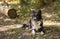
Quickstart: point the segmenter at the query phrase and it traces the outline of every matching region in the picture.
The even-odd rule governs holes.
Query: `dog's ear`
[[[41,10],[39,8],[38,13],[41,13]]]
[[[35,9],[31,9],[31,14],[32,16],[35,12]]]

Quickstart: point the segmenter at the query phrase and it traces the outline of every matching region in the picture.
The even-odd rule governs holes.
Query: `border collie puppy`
[[[38,11],[32,10],[32,17],[29,23],[30,23],[30,26],[32,34],[35,34],[37,32],[41,32],[42,36],[44,34],[44,30],[43,25],[42,13],[41,10],[36,10]]]

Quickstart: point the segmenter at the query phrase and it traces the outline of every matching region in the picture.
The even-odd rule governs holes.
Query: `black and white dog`
[[[36,10],[38,11],[32,10],[32,19],[30,21],[30,26],[32,30],[32,32],[33,34],[37,32],[41,32],[41,34],[44,34],[44,30],[43,25],[42,13],[41,10]]]
[[[37,32],[41,32],[41,34],[44,34],[43,21],[42,17],[42,13],[41,10],[36,10],[38,11],[32,10],[32,14],[31,12],[32,17],[29,22],[29,25],[25,24],[23,24],[23,27],[26,27],[24,28],[29,27],[31,30],[32,34],[35,34]]]

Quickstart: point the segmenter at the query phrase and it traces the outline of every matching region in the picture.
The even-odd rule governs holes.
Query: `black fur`
[[[26,24],[23,24],[22,28],[25,28],[30,26]]]

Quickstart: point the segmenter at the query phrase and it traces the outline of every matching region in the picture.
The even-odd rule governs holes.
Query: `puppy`
[[[32,19],[30,21],[31,31],[32,33],[41,32],[41,34],[44,34],[43,22],[41,10],[35,11],[36,10],[32,10]]]

